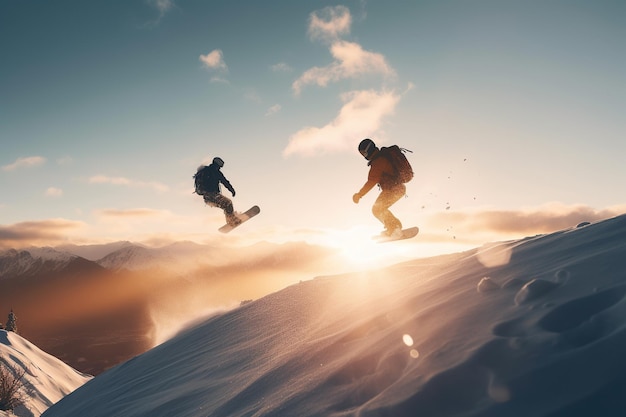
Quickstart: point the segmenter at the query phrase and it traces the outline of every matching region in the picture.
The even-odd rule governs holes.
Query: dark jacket
[[[220,193],[220,183],[224,185],[231,193],[234,193],[234,188],[221,172],[220,167],[215,164],[211,164],[201,169],[203,170],[208,170],[204,173],[201,174],[206,176],[203,182],[205,191],[208,193]]]

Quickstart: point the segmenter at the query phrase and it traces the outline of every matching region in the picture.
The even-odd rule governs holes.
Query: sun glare
[[[388,244],[376,242],[373,238],[376,232],[369,229],[359,229],[353,230],[331,233],[329,246],[336,248],[338,253],[345,263],[352,268],[361,269],[368,269],[386,266],[398,262],[410,259],[415,256],[407,245],[402,242],[390,243]]]

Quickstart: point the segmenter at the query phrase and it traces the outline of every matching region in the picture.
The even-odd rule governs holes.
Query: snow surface
[[[469,416],[518,417],[624,416],[626,408],[626,237],[626,215],[605,221],[541,236],[489,245],[462,253],[412,261],[379,270],[318,278],[297,284],[213,318],[183,332],[155,348],[92,379],[46,411],[44,417],[105,416],[195,417],[246,416]]]
[[[23,390],[21,394],[24,398],[24,405],[17,408],[11,413],[0,411],[0,416],[36,417],[41,415],[46,409],[72,391],[93,377],[78,372],[58,359],[44,352],[17,334],[0,329],[0,358],[1,366],[7,365],[18,371],[26,369],[23,380],[28,392]]]

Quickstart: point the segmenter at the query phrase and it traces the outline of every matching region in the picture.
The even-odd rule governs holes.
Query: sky
[[[161,244],[176,240],[240,242],[303,240],[350,245],[382,230],[371,212],[376,188],[355,205],[351,197],[365,183],[368,167],[355,148],[367,136],[381,146],[396,144],[409,150],[416,177],[407,185],[407,196],[391,209],[406,226],[420,226],[419,244],[426,255],[434,250],[543,233],[625,213],[626,202],[619,185],[626,176],[626,122],[622,115],[626,104],[626,3],[619,1],[500,1],[490,0],[454,1],[214,1],[175,0],[55,1],[1,0],[0,13],[0,247],[70,243],[81,244],[127,240]],[[227,236],[218,233],[224,215],[192,192],[195,169],[218,155],[226,162],[223,171],[237,191],[232,203],[239,212],[259,204],[262,214]]]

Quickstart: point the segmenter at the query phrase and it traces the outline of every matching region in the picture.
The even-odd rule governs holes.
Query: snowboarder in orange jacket
[[[359,191],[353,195],[353,201],[358,204],[359,200],[371,190],[377,183],[380,187],[381,191],[372,208],[372,213],[378,220],[382,222],[385,228],[382,234],[388,236],[393,236],[402,232],[402,224],[399,219],[394,216],[389,209],[396,202],[406,194],[406,186],[402,182],[398,180],[396,172],[391,162],[386,158],[381,156],[380,150],[371,139],[367,138],[360,142],[358,149],[361,154],[368,162],[370,168],[367,181]]]

